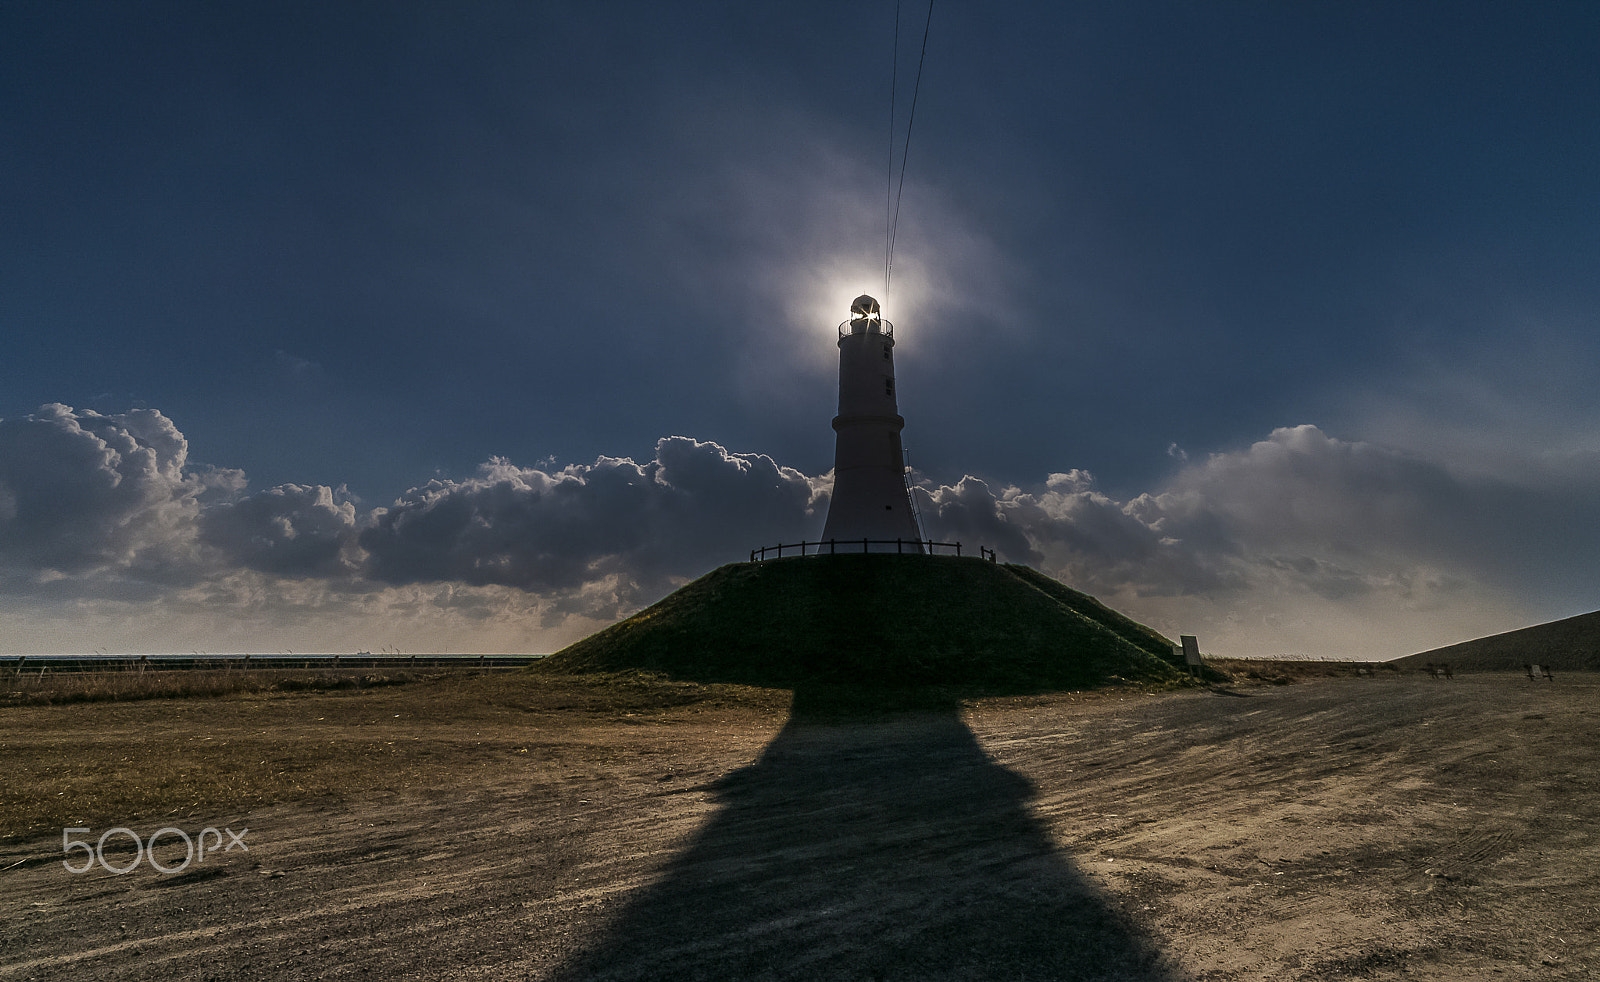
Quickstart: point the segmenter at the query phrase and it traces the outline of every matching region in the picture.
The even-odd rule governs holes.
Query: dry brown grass
[[[266,804],[321,798],[344,800],[377,793],[427,790],[464,780],[539,746],[579,738],[586,726],[643,720],[665,722],[785,713],[788,692],[675,682],[639,675],[579,679],[519,673],[423,677],[406,686],[341,687],[340,679],[314,676],[274,680],[270,688],[236,679],[210,685],[200,678],[176,689],[189,698],[142,689],[128,698],[79,698],[98,689],[63,688],[52,694],[53,703],[0,704],[0,760],[5,760],[6,780],[0,788],[0,840],[71,826],[103,827],[147,819],[224,814]],[[218,694],[218,685],[236,686]]]
[[[6,781],[0,787],[0,841],[72,826],[100,828],[142,821],[210,818],[264,805],[309,800],[347,801],[378,794],[427,792],[493,777],[495,771],[619,724],[777,725],[788,715],[793,698],[790,690],[676,681],[645,672],[566,676],[545,672],[459,673],[399,677],[221,670],[98,677],[63,673],[0,688],[0,759],[6,762]],[[808,692],[808,708],[820,716],[919,708],[931,697],[944,706],[960,697],[940,690],[887,691],[835,685]]]
[[[213,669],[175,670],[50,671],[0,670],[0,706],[21,705],[56,705],[84,702],[126,701],[146,699],[187,699],[281,690],[294,691],[368,688],[410,682],[420,677],[413,673],[376,674],[349,670],[343,672],[278,669],[247,669],[226,667]]]
[[[1299,680],[1380,675],[1391,676],[1401,671],[1391,662],[1348,661],[1307,659],[1233,659],[1210,656],[1206,666],[1235,681],[1265,682],[1272,684],[1286,684]]]

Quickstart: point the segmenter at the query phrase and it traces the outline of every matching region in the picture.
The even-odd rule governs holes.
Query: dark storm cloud
[[[187,583],[241,569],[283,578],[394,584],[438,582],[504,586],[565,597],[600,593],[611,601],[583,600],[601,616],[611,616],[649,591],[663,592],[672,581],[742,557],[754,546],[802,536],[826,490],[823,483],[761,455],[733,453],[714,443],[673,436],[658,441],[654,458],[644,463],[608,457],[559,469],[523,468],[495,458],[468,481],[436,480],[407,492],[391,507],[361,513],[347,495],[327,487],[287,484],[246,495],[242,472],[198,469],[188,461],[188,442],[172,421],[153,409],[105,416],[52,403],[31,416],[0,421],[0,555],[11,594],[52,582],[57,595],[79,595],[92,582],[106,595],[127,596],[130,582]]]
[[[972,552],[980,545],[995,549],[1008,561],[1035,563],[1041,557],[1029,540],[1027,529],[1011,519],[1000,500],[985,482],[969,475],[964,477],[954,485],[935,488],[914,487],[927,534],[934,540],[963,542]]]
[[[237,486],[241,479],[237,472],[197,472],[187,466],[188,443],[172,422],[156,410],[140,409],[117,415],[104,415],[51,403],[30,416],[0,420],[0,563],[42,573],[81,574],[109,568],[145,567],[165,578],[192,564],[193,523],[205,492]]]
[[[1175,595],[1219,588],[1225,579],[1213,563],[1177,547],[1158,527],[1140,519],[1129,507],[1094,489],[1092,475],[1078,471],[1050,475],[1042,487],[1029,491],[1011,486],[996,492],[983,482],[968,476],[954,486],[920,489],[925,500],[924,515],[930,534],[937,538],[953,535],[996,548],[1004,558],[1036,565],[1087,591]]]
[[[660,591],[672,578],[696,574],[721,563],[737,559],[780,534],[802,535],[818,495],[811,479],[764,456],[732,453],[713,443],[672,436],[658,441],[654,459],[641,465],[627,458],[599,458],[594,464],[569,466],[557,471],[518,467],[498,459],[483,465],[477,477],[460,482],[436,480],[404,494],[392,507],[379,510],[359,541],[368,554],[367,572],[374,578],[392,584],[448,580],[568,594],[613,577],[620,603],[637,602],[642,592]]]
[[[253,570],[285,577],[336,576],[353,573],[357,514],[353,503],[324,486],[311,487],[287,484],[206,509],[199,517],[200,541],[222,551],[230,560]]]

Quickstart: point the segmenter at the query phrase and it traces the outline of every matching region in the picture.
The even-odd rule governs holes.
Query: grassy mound
[[[1184,673],[1172,663],[1171,643],[1157,633],[1028,568],[968,558],[883,555],[850,555],[785,559],[724,566],[691,583],[656,604],[541,661],[537,670],[570,673],[651,670],[684,679],[782,687],[821,684],[858,684],[893,687],[946,686],[998,691],[1032,691],[1096,686],[1112,678],[1154,682],[1176,681]]]

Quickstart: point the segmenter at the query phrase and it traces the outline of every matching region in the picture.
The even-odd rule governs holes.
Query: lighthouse
[[[907,486],[901,436],[904,420],[898,413],[892,351],[894,344],[892,324],[881,316],[879,304],[873,297],[864,295],[852,302],[850,319],[839,326],[840,377],[838,414],[832,421],[836,442],[833,489],[822,540],[877,540],[867,547],[868,551],[922,552],[921,536]]]

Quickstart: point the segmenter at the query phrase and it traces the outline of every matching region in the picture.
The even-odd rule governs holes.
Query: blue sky
[[[837,324],[858,292],[874,293],[896,325],[900,408],[929,534],[996,548],[1219,653],[1390,657],[1598,607],[1600,398],[1595,376],[1600,274],[1600,7],[1585,3],[940,4],[933,12],[888,295],[883,284],[894,3],[835,4],[6,4],[0,16],[0,547],[0,646],[10,650],[550,650],[759,545],[819,535],[831,478]],[[898,120],[904,124],[925,6],[901,9]]]

